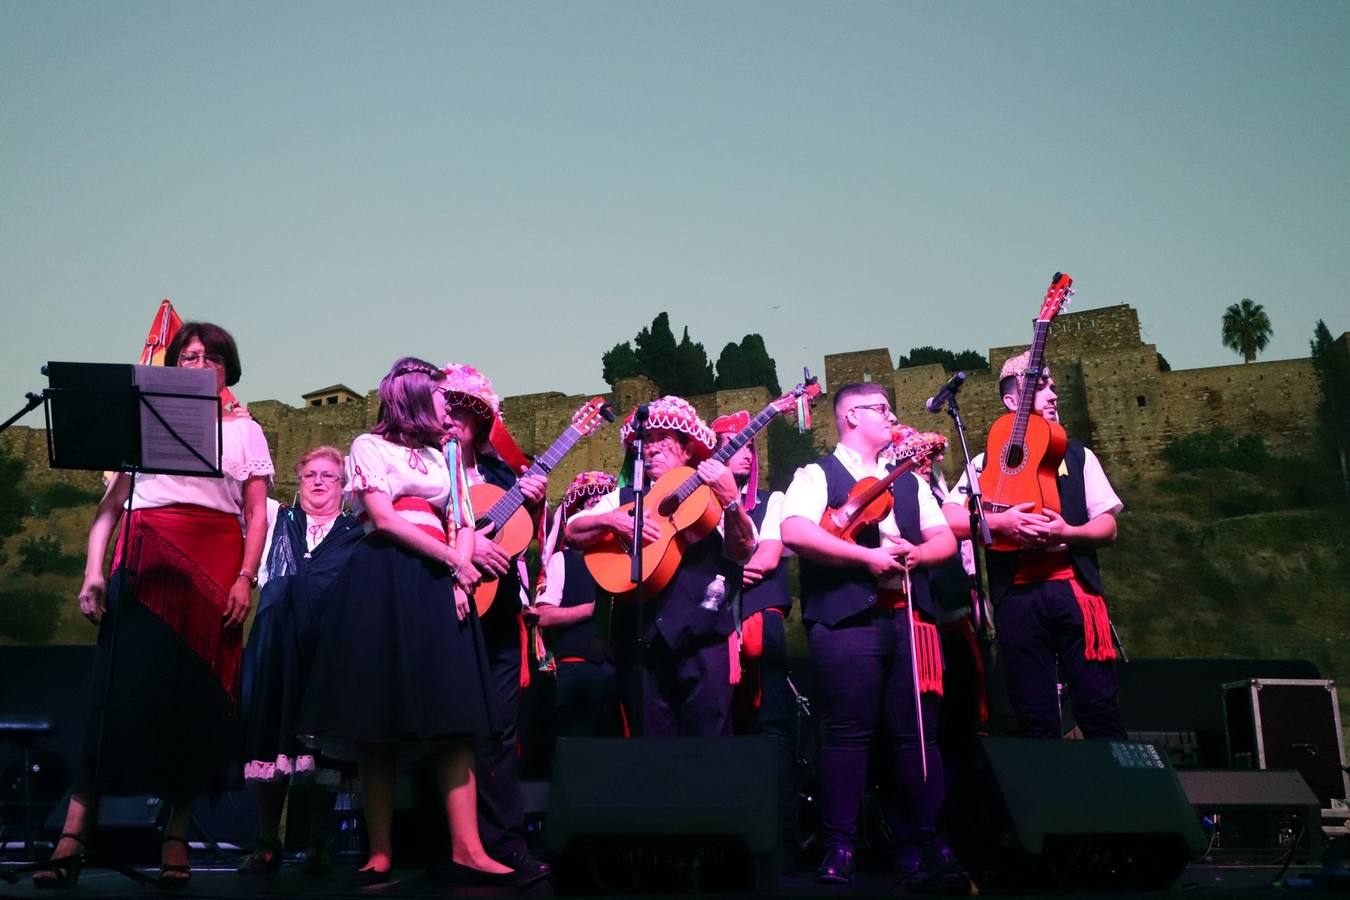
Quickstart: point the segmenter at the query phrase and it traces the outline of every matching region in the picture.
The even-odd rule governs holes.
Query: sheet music
[[[142,405],[140,409],[142,468],[148,471],[178,471],[208,475],[218,473],[220,460],[219,437],[220,408],[214,369],[153,366],[135,366],[135,382],[142,392]],[[155,394],[171,394],[179,396],[159,396]],[[202,458],[210,463],[204,466]]]

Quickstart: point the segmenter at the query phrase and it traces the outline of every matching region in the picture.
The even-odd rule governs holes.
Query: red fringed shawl
[[[177,505],[130,512],[130,552],[119,542],[114,558],[114,572],[125,559],[135,601],[164,621],[209,668],[232,700],[236,702],[243,637],[243,627],[223,627],[228,592],[241,571],[244,543],[239,519],[232,514],[193,505]]]

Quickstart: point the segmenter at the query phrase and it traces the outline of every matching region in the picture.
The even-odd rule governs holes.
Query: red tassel
[[[1117,652],[1114,646],[1109,617],[1103,597],[1087,590],[1076,577],[1070,580],[1070,584],[1080,607],[1084,621],[1085,660],[1101,662],[1117,659]]]

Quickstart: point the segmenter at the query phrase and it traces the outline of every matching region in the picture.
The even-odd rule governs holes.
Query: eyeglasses
[[[875,411],[879,413],[884,417],[892,415],[893,411],[889,403],[876,403],[872,404],[862,404],[852,407],[853,410],[862,409],[866,409]]]
[[[224,358],[220,355],[216,354],[202,354],[193,352],[189,353],[180,354],[178,358],[178,366],[195,367],[203,363],[218,367],[224,366],[225,362]]]
[[[329,472],[307,471],[300,473],[300,481],[319,482],[330,484],[340,481],[341,475],[337,473]]]

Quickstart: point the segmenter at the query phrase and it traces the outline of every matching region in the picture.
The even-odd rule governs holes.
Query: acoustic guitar
[[[523,509],[524,499],[517,484],[506,490],[491,484],[476,484],[469,488],[470,501],[476,516],[475,529],[482,532],[484,528],[490,529],[477,537],[480,541],[485,534],[511,558],[526,550],[534,535],[534,522],[529,513]],[[521,476],[538,475],[546,476],[581,438],[593,433],[605,423],[614,421],[615,415],[603,398],[596,397],[580,408],[573,416],[570,425],[553,443]],[[480,616],[487,612],[497,594],[498,580],[494,573],[484,570],[482,579],[474,592],[475,605]]]
[[[668,471],[649,488],[644,503],[649,516],[660,528],[661,536],[643,547],[642,587],[645,596],[655,596],[669,584],[679,566],[686,548],[707,536],[721,521],[722,508],[712,492],[691,467],[683,466]],[[585,553],[586,565],[600,587],[615,595],[628,593],[636,587],[631,579],[631,541],[609,533]],[[777,415],[794,411],[800,398],[809,403],[822,393],[818,380],[808,375],[802,384],[766,405],[744,430],[733,436],[711,458],[725,464]],[[631,516],[634,504],[622,506]]]
[[[1036,321],[1027,369],[1023,376],[1018,409],[999,417],[990,428],[986,445],[985,466],[979,478],[986,512],[1002,512],[1020,503],[1031,503],[1033,513],[1048,509],[1059,512],[1060,506],[1056,477],[1067,446],[1067,434],[1061,425],[1034,414],[1034,399],[1044,367],[1045,349],[1051,323],[1071,298],[1073,278],[1063,273],[1056,273],[1052,279]],[[1004,551],[1018,550],[1016,543],[995,537],[991,549]]]

